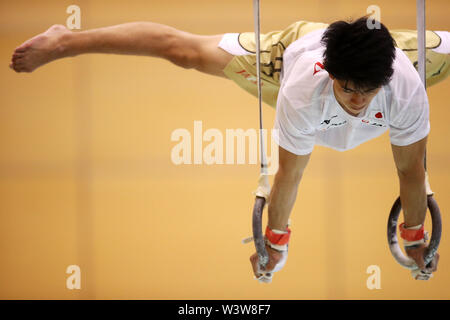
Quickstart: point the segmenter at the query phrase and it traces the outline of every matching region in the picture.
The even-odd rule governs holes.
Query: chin
[[[351,111],[355,113],[359,113],[363,111],[366,107],[364,105],[364,107],[356,109],[357,108],[350,108]]]

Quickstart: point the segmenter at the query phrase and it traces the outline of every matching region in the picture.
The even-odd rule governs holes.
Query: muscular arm
[[[269,218],[268,225],[271,229],[285,230],[286,228],[291,211],[295,202],[299,183],[310,157],[310,154],[302,156],[296,155],[280,147],[279,148],[279,168],[275,177],[269,200],[268,211]]]
[[[427,207],[427,200],[425,184],[425,177],[424,160],[427,138],[427,137],[411,145],[399,147],[399,146],[392,145],[392,149],[400,184],[400,195],[404,216],[405,225],[408,227],[423,224],[425,218]]]

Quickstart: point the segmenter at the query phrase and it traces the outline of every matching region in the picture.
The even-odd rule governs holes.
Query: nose
[[[354,93],[356,94],[353,94],[351,99],[351,103],[356,106],[360,106],[364,105],[366,100],[364,96],[363,95],[359,93]]]

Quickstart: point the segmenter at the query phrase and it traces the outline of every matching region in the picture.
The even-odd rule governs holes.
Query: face
[[[349,81],[344,81],[335,79],[334,77],[330,75],[330,78],[334,80],[333,85],[334,92],[336,99],[345,111],[351,115],[356,116],[365,109],[369,105],[372,100],[381,89],[382,88],[371,88],[356,90],[354,84]]]

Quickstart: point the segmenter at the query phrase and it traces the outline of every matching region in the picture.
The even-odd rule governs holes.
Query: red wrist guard
[[[287,229],[287,233],[283,234],[279,234],[275,233],[267,226],[265,235],[266,237],[270,242],[271,243],[275,245],[284,245],[288,243],[290,237],[291,231],[288,227]]]
[[[399,227],[400,233],[401,238],[407,241],[415,241],[422,240],[424,237],[424,226],[417,230],[407,229],[404,227],[405,223],[401,223]]]

